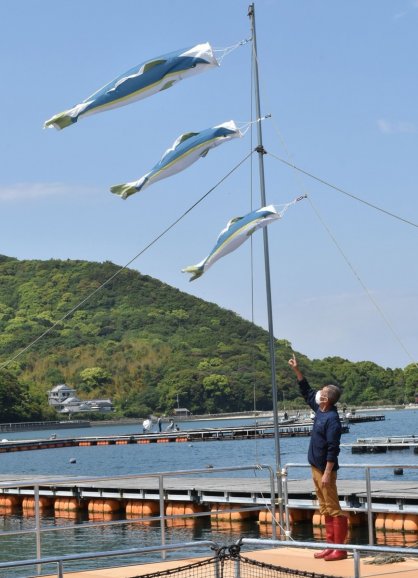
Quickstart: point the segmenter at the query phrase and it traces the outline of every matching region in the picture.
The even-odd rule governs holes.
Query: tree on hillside
[[[146,415],[151,412],[170,413],[179,403],[194,413],[272,409],[268,335],[263,329],[218,306],[182,292],[149,276],[113,264],[70,260],[22,261],[0,255],[0,360],[6,359],[43,333],[47,327],[51,331],[20,357],[12,374],[28,387],[29,405],[22,404],[22,414],[34,417],[41,407],[44,418],[48,413],[47,390],[60,382],[73,384],[88,396],[111,396],[119,415]],[[385,400],[397,403],[412,401],[418,382],[415,365],[402,370],[385,369],[369,362],[354,363],[339,357],[311,360],[296,351],[301,368],[314,388],[327,383],[335,383],[343,388],[342,403],[354,404]],[[287,363],[292,353],[291,343],[282,339],[276,341],[276,364],[279,402],[295,406],[302,403],[295,380]],[[24,387],[18,384],[16,391],[19,399],[24,398]],[[83,306],[65,317],[84,298]],[[103,288],[86,300],[90,293],[99,287]]]
[[[414,402],[418,391],[418,367],[415,363],[407,366],[404,371],[404,403],[410,403]]]
[[[82,382],[80,389],[86,392],[89,392],[95,389],[98,389],[104,385],[111,383],[112,379],[110,372],[106,370],[101,367],[90,367],[85,369],[80,372],[80,378]]]
[[[0,370],[0,422],[16,422],[28,420],[35,420],[40,418],[40,413],[39,409],[30,398],[27,386],[20,384],[14,375],[4,370]]]

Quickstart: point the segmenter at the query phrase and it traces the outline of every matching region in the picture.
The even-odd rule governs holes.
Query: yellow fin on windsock
[[[55,115],[49,119],[44,123],[44,128],[49,128],[53,127],[60,130],[69,126],[75,123],[77,119],[70,115],[71,109],[70,111],[66,111],[59,113]]]
[[[193,274],[192,275],[188,281],[192,281],[202,276],[203,272],[203,266],[199,265],[192,265],[194,266],[189,266],[183,269],[182,268],[182,272],[189,273]]]
[[[123,184],[115,185],[110,188],[111,192],[119,196],[123,199],[126,199],[131,195],[137,192],[137,188],[131,183],[125,183],[127,184]]]

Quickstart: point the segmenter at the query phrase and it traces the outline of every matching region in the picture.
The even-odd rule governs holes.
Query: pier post
[[[160,514],[160,518],[161,540],[161,544],[163,547],[166,543],[165,534],[165,510],[164,489],[163,476],[159,474],[158,478],[159,482],[159,494]],[[166,550],[161,550],[161,556],[164,561],[166,558]]]
[[[367,465],[365,470],[366,482],[367,506],[368,527],[369,545],[374,545],[373,519],[372,503],[371,496],[371,488],[370,469]]]
[[[41,557],[41,524],[40,519],[39,486],[37,483],[34,487],[35,507],[35,517],[36,539],[36,550],[37,558],[40,559]],[[41,572],[41,565],[37,565],[37,571],[39,575]]]

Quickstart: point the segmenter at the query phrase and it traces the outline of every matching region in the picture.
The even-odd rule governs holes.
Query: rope
[[[334,235],[324,221],[310,198],[308,198],[311,206],[318,219],[326,231],[339,252],[357,280],[365,292],[367,296],[376,309],[394,337],[402,349],[413,364],[418,365],[417,363],[393,327],[391,323],[365,284],[337,241]]]
[[[0,365],[0,369],[2,369],[14,361],[30,349],[53,330],[59,324],[70,316],[119,275],[172,229],[221,184],[239,168],[253,153],[253,150],[247,155],[232,169],[192,205],[180,216],[176,219],[159,234],[140,251],[124,265],[119,268],[116,272],[107,279],[98,287],[89,294],[60,318],[55,322],[40,335],[13,356]]]
[[[355,269],[346,256],[336,240],[335,236],[331,232],[315,208],[310,198],[309,199],[310,204],[317,216],[345,261],[362,287],[369,299],[380,315],[394,337],[413,365],[418,366],[418,362],[416,361],[408,350],[379,305],[363,282]],[[310,173],[299,167],[292,162],[286,160],[271,153],[266,153],[280,162],[290,167],[296,172],[307,176],[337,191],[370,207],[404,223],[418,228],[418,224],[411,221],[384,209],[367,201],[332,184],[325,180]],[[290,155],[280,131],[276,127],[281,143],[290,158]]]
[[[391,217],[414,227],[418,228],[418,224],[367,201],[319,177],[318,177],[296,165],[292,162],[286,160],[271,153],[267,153],[280,162],[292,168],[296,172],[303,174],[320,183],[326,185],[326,186],[351,198]],[[273,117],[273,125],[277,133],[280,142],[288,157],[288,158],[292,158],[287,147],[284,139]],[[268,98],[268,91],[265,92]],[[272,115],[268,115],[270,118]]]
[[[272,123],[275,131],[277,133],[278,139],[286,154],[289,159],[291,158],[291,155],[284,138],[275,120],[275,117],[270,113],[267,117],[272,119]],[[263,83],[263,94],[269,108],[272,110],[274,109],[271,102],[268,97],[268,91]],[[304,188],[302,180],[296,177],[299,177],[298,172],[294,171],[295,180],[297,181],[299,190],[304,190]],[[253,52],[253,58],[255,58],[259,66],[260,66],[259,60],[257,55]]]
[[[396,554],[379,554],[374,556],[371,560],[367,560],[363,563],[368,564],[374,564],[379,565],[395,563],[403,562],[406,560],[403,556]]]
[[[353,194],[348,192],[341,188],[336,186],[321,178],[316,176],[288,161],[271,153],[267,153],[271,156],[277,160],[299,172],[337,191],[368,206],[389,216],[405,223],[414,227],[418,228],[418,224],[371,203]]]
[[[316,181],[329,187],[336,191],[341,193],[370,207],[404,223],[418,228],[418,224],[371,203],[330,183],[324,179],[320,178],[305,170],[299,167],[294,163],[286,160],[271,153],[267,153],[273,158],[293,169],[295,177],[301,174],[309,177]],[[376,301],[373,297],[344,253],[330,230],[325,224],[314,207],[310,198],[309,200],[312,207],[316,213],[318,218],[331,238],[347,264],[350,268],[360,284],[362,286],[368,297],[403,350],[414,365],[418,366],[418,362],[416,362],[410,353],[406,348],[398,335]],[[283,137],[273,118],[273,125],[278,135],[279,140],[289,158],[292,158]],[[301,187],[302,191],[305,188]]]
[[[277,211],[281,218],[283,216],[290,206],[291,206],[304,199],[308,198],[308,194],[304,194],[297,197],[291,201],[287,203],[278,205],[272,205]],[[281,209],[278,208],[281,207]]]
[[[225,57],[241,46],[245,45],[246,44],[251,41],[251,38],[247,38],[249,39],[244,39],[238,42],[233,45],[223,48],[214,48],[213,51],[219,64],[220,65]]]
[[[271,118],[271,114],[267,114],[260,118],[252,121],[242,122],[237,122],[236,124],[240,131],[243,137],[253,125],[267,119]]]
[[[252,234],[250,237],[250,289],[251,311],[251,321],[254,328],[255,324],[255,317],[254,313],[255,309],[254,272],[254,240]],[[256,397],[257,389],[255,366],[255,348],[251,347],[251,363],[253,370],[254,379],[253,384],[253,410],[256,416],[257,406],[257,401]],[[250,103],[251,119],[254,106],[253,97],[254,93],[253,84],[253,80],[254,76],[253,71],[253,60],[251,57],[250,94]],[[254,177],[253,166],[253,161],[250,164],[250,210],[253,211],[253,181]],[[254,148],[253,142],[254,138],[253,130],[254,126],[254,121],[251,121],[247,130],[250,129],[250,151]],[[259,445],[257,436],[255,434],[255,447],[254,451],[255,463],[259,463]],[[256,427],[257,421],[255,418],[254,426]],[[254,346],[255,344],[255,335],[254,337]]]

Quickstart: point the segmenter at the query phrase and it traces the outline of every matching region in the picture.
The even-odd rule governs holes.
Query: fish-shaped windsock
[[[203,43],[189,48],[176,51],[147,61],[125,72],[83,101],[72,108],[55,115],[44,123],[44,128],[51,127],[62,129],[75,123],[80,117],[129,104],[131,102],[145,98],[170,87],[182,79],[219,65],[212,48],[209,43]]]
[[[242,217],[237,217],[230,220],[225,228],[220,234],[214,247],[209,255],[199,263],[185,268],[181,271],[193,274],[189,280],[190,282],[198,278],[214,264],[217,260],[235,250],[258,229],[265,227],[274,221],[281,218],[283,212],[278,212],[274,206],[270,205],[254,211]]]
[[[153,183],[157,181],[175,174],[185,169],[201,157],[205,157],[209,150],[216,147],[225,142],[243,135],[232,120],[219,125],[196,133],[192,132],[183,134],[178,137],[171,148],[166,151],[159,162],[147,173],[138,180],[113,186],[110,189],[112,193],[116,194],[125,199],[133,194],[142,190]]]

